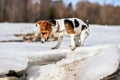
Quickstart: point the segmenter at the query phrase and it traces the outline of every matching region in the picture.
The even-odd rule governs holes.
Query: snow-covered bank
[[[18,71],[23,70],[27,68],[30,63],[30,68],[28,68],[28,80],[80,80],[98,80],[115,72],[117,68],[119,63],[120,45],[120,35],[119,37],[120,31],[120,27],[108,27],[97,25],[90,25],[90,36],[86,39],[84,47],[77,47],[75,51],[71,51],[69,48],[70,42],[70,38],[67,38],[69,37],[63,39],[62,44],[59,49],[53,50],[50,49],[54,46],[55,46],[56,42],[47,42],[44,44],[39,43],[41,42],[30,42],[32,43],[24,42],[18,42],[0,43],[0,72],[1,74],[6,73],[8,73],[9,70],[13,70]],[[13,35],[15,34],[34,32],[37,32],[38,30],[35,26],[34,24],[27,24],[21,23],[17,24],[11,23],[1,23],[0,26],[0,41],[2,40],[6,40],[21,39],[16,37]],[[41,66],[42,62],[48,62],[47,65],[42,65]],[[49,64],[53,61],[53,62],[56,62],[52,64]]]
[[[4,66],[6,65],[1,66],[1,68],[4,72],[6,71],[7,73],[9,70],[10,69],[18,71],[15,69],[21,69],[17,67],[21,67],[20,65],[24,66],[21,68],[25,68],[27,65],[25,61],[28,61],[24,59],[28,59],[29,63],[38,63],[32,65],[37,65],[37,67],[35,66],[28,69],[28,80],[42,80],[42,79],[46,80],[50,79],[52,80],[56,79],[61,80],[66,80],[67,78],[71,78],[68,80],[75,80],[72,78],[77,78],[78,80],[79,76],[81,80],[96,80],[96,77],[92,77],[91,74],[97,76],[97,78],[102,78],[111,74],[116,71],[119,64],[119,54],[120,47],[118,51],[118,45],[102,45],[90,46],[80,47],[75,50],[76,51],[71,51],[66,47],[60,47],[66,49],[62,49],[50,50],[50,46],[51,48],[53,43],[46,43],[48,44],[47,48],[45,45],[38,42],[36,43],[1,43],[0,46],[0,51],[2,54],[0,55],[4,54],[0,60],[0,61],[4,61],[8,66],[9,64],[7,71],[6,70]],[[45,65],[47,66],[40,66],[39,61],[42,62],[47,61],[51,61],[53,60],[58,60],[60,61],[55,64]],[[19,61],[17,59],[23,60],[19,63]],[[60,73],[62,73],[66,74],[64,76]],[[51,76],[47,77],[49,73],[50,75]],[[54,78],[51,78],[49,77],[54,76]],[[10,62],[11,59],[14,62]],[[14,67],[10,67],[12,64]],[[91,77],[86,77],[86,76],[90,76]],[[60,75],[61,77],[57,76]],[[5,49],[6,47],[7,49],[7,50]],[[14,68],[15,66],[17,68]],[[42,44],[40,45],[37,44]],[[75,71],[80,71],[78,72]],[[78,75],[76,76],[73,75]],[[17,63],[18,65],[16,65]],[[42,67],[42,71],[41,68]],[[8,58],[5,58],[6,57]],[[61,59],[63,60],[60,60]],[[52,71],[49,71],[50,70]],[[61,71],[62,69],[62,72]],[[59,72],[56,72],[57,71]],[[54,74],[55,73],[57,74]],[[99,74],[96,74],[97,73]],[[37,75],[39,76],[36,76]]]
[[[27,79],[30,80],[98,80],[102,79],[107,76],[115,72],[117,69],[119,65],[120,60],[120,54],[118,50],[118,46],[114,45],[108,45],[104,46],[99,46],[99,48],[95,49],[90,48],[92,47],[84,48],[85,52],[83,51],[84,52],[75,53],[75,52],[68,54],[66,54],[70,56],[66,58],[59,61],[55,64],[51,64],[43,66],[34,66],[29,69],[28,70],[28,75]],[[96,48],[96,46],[93,47]],[[93,50],[90,50],[91,49]]]
[[[79,79],[84,80],[98,80],[102,79],[107,76],[112,74],[112,73],[116,71],[119,65],[120,59],[120,54],[118,50],[118,47],[114,45],[115,46],[111,46],[105,49],[102,50],[104,51],[100,51],[97,56],[96,54],[95,56],[90,58],[89,60],[88,58],[88,61],[85,66],[81,69],[79,73],[80,73],[79,75]]]
[[[28,62],[28,58],[27,55],[22,52],[21,53],[21,49],[20,51],[17,45],[15,45],[11,44],[15,47],[13,47],[10,45],[5,45],[1,43],[0,46],[0,74],[5,74],[9,72],[9,70],[15,70],[17,72],[23,70],[25,70],[27,67]]]

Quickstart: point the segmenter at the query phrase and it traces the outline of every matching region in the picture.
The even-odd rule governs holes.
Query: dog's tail
[[[89,20],[88,18],[85,22],[88,26],[89,28]]]

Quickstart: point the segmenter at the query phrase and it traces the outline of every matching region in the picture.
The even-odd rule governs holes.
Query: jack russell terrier
[[[40,31],[41,42],[43,43],[47,41],[51,33],[58,33],[58,38],[57,45],[51,49],[55,49],[59,48],[60,45],[62,40],[65,33],[69,34],[71,38],[71,44],[70,46],[71,50],[75,50],[77,48],[75,47],[82,46],[83,46],[85,39],[88,37],[89,33],[89,28],[88,21],[87,19],[86,23],[81,20],[82,19],[74,18],[66,18],[62,19],[57,19],[47,20],[43,20],[36,22],[36,26],[38,26]]]

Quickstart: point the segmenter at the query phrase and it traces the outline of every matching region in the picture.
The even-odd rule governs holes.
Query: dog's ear
[[[39,27],[37,25],[36,23],[36,27]]]
[[[36,25],[35,23],[36,27],[40,27],[40,24],[36,23]]]
[[[55,26],[56,24],[56,20],[55,19],[51,19],[49,20],[51,24]]]
[[[49,30],[51,28],[51,24],[48,20],[46,23],[45,30]]]
[[[36,27],[40,27],[38,26],[43,22],[41,21],[37,21],[36,23]]]

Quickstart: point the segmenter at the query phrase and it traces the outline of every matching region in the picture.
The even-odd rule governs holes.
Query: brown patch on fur
[[[48,20],[42,20],[35,23],[37,24],[41,27],[39,29],[40,31],[40,35],[41,39],[47,39],[50,35],[52,31],[51,24]]]
[[[68,34],[74,34],[75,32],[73,28],[72,28],[70,24],[66,23],[65,22],[65,27]]]

